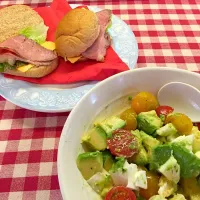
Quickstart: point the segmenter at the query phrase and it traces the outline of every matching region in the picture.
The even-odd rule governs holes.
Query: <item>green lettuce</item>
[[[13,66],[8,63],[0,63],[0,73],[5,71],[6,68],[9,69],[13,70],[17,67],[22,66],[27,64],[27,63],[20,61],[16,61],[14,66]]]
[[[45,42],[46,40],[47,35],[48,27],[43,24],[44,23],[40,23],[40,24],[33,26],[22,29],[19,33],[21,35],[23,35],[28,38],[35,41],[36,43],[40,44]]]
[[[110,19],[110,22],[108,26],[106,28],[106,32],[110,31],[109,30],[112,26],[112,21]]]
[[[0,72],[4,72],[6,68],[13,69],[14,69],[14,67],[7,63],[0,63]]]

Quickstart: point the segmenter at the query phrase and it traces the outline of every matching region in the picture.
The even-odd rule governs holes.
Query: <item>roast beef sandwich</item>
[[[106,9],[99,12],[95,13],[87,9],[78,8],[73,9],[65,15],[58,25],[55,36],[55,41],[57,54],[72,63],[79,61],[83,61],[89,59],[98,61],[103,62],[106,54],[107,49],[111,43],[111,39],[108,33],[107,34],[107,29],[111,22],[111,11]]]
[[[56,69],[58,65],[58,59],[57,55],[55,51],[55,44],[52,42],[47,42],[46,38],[48,27],[45,26],[43,19],[39,15],[39,14],[29,7],[24,5],[15,5],[0,9],[0,72],[7,74],[15,75],[19,76],[28,77],[39,78],[47,75]]]

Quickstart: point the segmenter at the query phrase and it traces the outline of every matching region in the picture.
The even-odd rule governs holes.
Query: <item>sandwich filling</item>
[[[55,47],[54,43],[48,42],[41,45],[38,44],[32,40],[20,35],[21,36],[16,36],[8,39],[2,43],[0,45],[0,71],[3,72],[8,68],[10,69],[17,70],[24,72],[32,68],[33,67],[46,66],[51,65],[51,64],[57,57],[56,53],[53,51]]]
[[[100,32],[98,37],[91,47],[90,47],[81,55],[85,58],[96,60],[99,61],[104,61],[104,56],[106,55],[106,51],[109,46],[110,46],[111,42],[110,36],[109,35],[106,31],[107,27],[110,25],[111,21],[111,11],[109,10],[103,10],[101,11],[96,13],[97,16],[99,21],[100,27]]]
[[[111,44],[111,39],[108,33],[107,32],[107,28],[110,26],[111,22],[111,16],[112,14],[110,10],[105,9],[96,13],[96,15],[97,15],[100,27],[100,31],[99,35],[93,44],[84,52],[79,56],[71,58],[68,58],[66,59],[72,63],[78,62],[77,61],[82,58],[86,59],[90,59],[99,61],[103,62],[106,54],[107,49]]]

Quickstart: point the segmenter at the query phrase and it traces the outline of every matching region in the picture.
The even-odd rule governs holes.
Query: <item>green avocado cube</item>
[[[112,167],[115,162],[115,160],[111,153],[109,153],[111,152],[107,150],[103,152],[102,151],[103,157],[103,166],[106,171],[109,171]]]
[[[178,132],[177,131],[175,127],[172,123],[169,123],[164,126],[160,128],[156,131],[157,135],[162,136],[167,136],[174,135]]]
[[[148,164],[149,161],[148,154],[145,149],[144,147],[141,147],[138,153],[134,155],[131,159],[132,162],[138,165],[144,166],[144,165]]]
[[[107,137],[111,137],[113,132],[114,131],[118,129],[123,128],[126,124],[126,122],[118,117],[114,116],[111,117],[99,123],[98,123],[94,125],[99,126],[106,132],[107,136]]]
[[[87,134],[82,137],[82,144],[90,151],[102,151],[106,149],[107,147],[107,136],[104,130],[99,127],[96,127],[94,128],[87,133]]]
[[[139,114],[137,116],[138,129],[139,129],[150,135],[155,136],[156,134],[156,130],[160,128],[163,124],[162,120],[158,117],[155,111],[156,110],[151,110],[153,111],[143,112],[142,112]]]
[[[103,168],[103,158],[102,153],[97,151],[98,152],[89,152],[83,153],[78,155],[77,162],[77,166],[83,177],[87,180],[91,178],[92,176],[98,172],[102,172]]]
[[[100,196],[105,197],[105,196],[110,189],[112,189],[113,185],[113,182],[111,176],[108,172],[104,171],[103,172],[99,172],[97,173],[93,176],[87,181],[88,183],[96,193],[98,193]]]

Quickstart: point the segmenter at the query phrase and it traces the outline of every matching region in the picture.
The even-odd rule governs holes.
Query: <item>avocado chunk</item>
[[[88,183],[96,193],[98,193],[100,196],[105,197],[107,193],[113,186],[113,182],[110,174],[104,170],[103,172],[99,172],[97,173],[88,180]]]
[[[103,168],[103,158],[102,153],[97,151],[98,152],[89,152],[83,153],[78,155],[77,162],[77,166],[81,173],[84,178],[84,179],[88,180],[89,179],[95,174],[98,172],[102,172]]]
[[[156,134],[160,136],[166,136],[173,135],[177,133],[177,131],[175,127],[172,123],[169,123],[164,126],[160,128],[156,131]]]
[[[107,136],[107,137],[111,137],[113,132],[114,131],[118,129],[123,128],[126,124],[126,122],[118,117],[114,116],[111,117],[99,123],[98,123],[94,125],[99,126],[106,132]]]
[[[153,148],[154,148],[159,145],[160,145],[160,141],[155,138],[154,138],[151,136],[142,131],[140,131],[140,132],[142,139],[142,143],[146,150],[147,150],[149,159],[151,158]]]
[[[145,147],[141,147],[141,148],[137,154],[133,155],[132,159],[131,157],[131,162],[135,163],[135,164],[143,166],[147,164],[148,164],[149,160],[148,155],[145,149],[143,148]]]
[[[177,194],[175,195],[171,198],[169,199],[172,200],[186,200],[184,196],[181,194]]]
[[[166,177],[162,176],[161,176],[159,180],[159,187],[160,185],[158,192],[158,194],[166,198],[167,197],[169,197],[177,192],[178,186],[177,188],[177,184],[172,181],[169,181]]]
[[[127,160],[130,162],[132,162],[138,165],[142,165],[143,166],[147,164],[148,162],[148,154],[144,147],[143,148],[142,142],[142,138],[141,134],[139,130],[134,130],[136,131],[131,131],[131,132],[137,139],[138,145],[138,149],[139,149],[138,153],[133,155],[132,157]]]
[[[87,133],[87,134],[82,137],[82,144],[86,146],[89,151],[102,151],[106,149],[107,147],[107,137],[105,131],[99,127],[94,127],[94,128]]]
[[[103,166],[106,171],[109,171],[112,167],[115,162],[115,160],[113,156],[111,155],[110,151],[107,150],[101,153],[103,153]]]
[[[137,115],[138,129],[139,129],[150,135],[155,136],[156,136],[156,130],[160,128],[163,124],[162,120],[158,117],[155,111],[156,110],[152,110],[152,111],[145,112],[141,112],[141,113]]]
[[[179,182],[180,178],[180,168],[179,164],[178,164],[176,159],[175,159],[172,154],[171,156],[167,161],[167,162],[162,165],[162,166],[157,170],[161,173],[170,181],[174,182],[176,184]]]
[[[167,200],[167,199],[160,195],[156,195],[152,196],[149,200]]]

